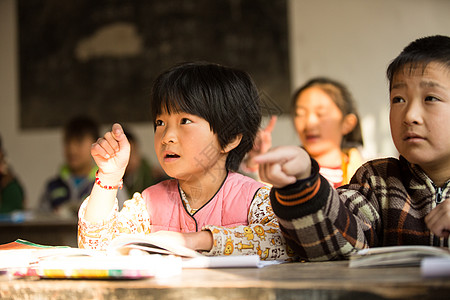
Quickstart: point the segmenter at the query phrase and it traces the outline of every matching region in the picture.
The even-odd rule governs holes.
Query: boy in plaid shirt
[[[304,260],[319,261],[345,258],[357,250],[370,247],[402,245],[422,245],[449,246],[450,214],[450,201],[445,201],[450,195],[450,36],[431,36],[412,41],[387,68],[390,92],[390,123],[393,140],[400,155],[399,159],[387,158],[372,160],[360,167],[348,185],[335,189],[319,174],[318,164],[300,147],[290,146],[279,147],[254,159],[260,164],[260,175],[262,180],[274,184],[270,196],[273,209],[279,220],[281,228],[291,247]]]

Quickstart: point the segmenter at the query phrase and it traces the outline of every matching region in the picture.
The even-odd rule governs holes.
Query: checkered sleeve
[[[357,249],[365,248],[372,244],[376,243],[376,235],[374,229],[380,219],[378,208],[364,196],[371,193],[367,191],[368,185],[361,182],[354,181],[351,186],[337,190],[331,187],[327,180],[320,175],[318,164],[312,158],[312,173],[310,177],[304,180],[298,181],[294,184],[280,189],[272,189],[271,196],[272,207],[279,220],[280,227],[289,245],[300,258],[311,261],[318,261],[340,259],[347,257]]]

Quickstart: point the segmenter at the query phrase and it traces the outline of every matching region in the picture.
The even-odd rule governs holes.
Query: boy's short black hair
[[[65,125],[64,130],[64,141],[75,139],[81,139],[87,136],[91,136],[95,142],[99,137],[99,127],[97,123],[91,118],[86,116],[78,116],[73,118]]]
[[[404,48],[402,52],[391,62],[387,69],[387,77],[391,88],[393,77],[396,73],[407,65],[408,65],[411,70],[420,66],[424,70],[429,63],[434,62],[440,63],[444,65],[448,68],[450,68],[450,37],[439,35],[430,36],[417,39]]]
[[[252,79],[246,72],[232,68],[206,62],[188,62],[173,67],[159,75],[153,86],[151,104],[152,119],[154,126],[158,115],[165,111],[169,113],[184,112],[198,116],[206,120],[210,125],[211,130],[217,135],[222,149],[241,133],[242,139],[239,145],[229,153],[226,162],[226,169],[232,171],[237,171],[242,160],[246,153],[252,149],[255,138],[259,128],[262,116],[258,91]]]

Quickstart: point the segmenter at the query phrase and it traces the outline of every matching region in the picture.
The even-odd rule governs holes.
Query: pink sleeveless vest
[[[229,172],[227,177],[221,187],[212,199],[202,207],[192,216],[185,210],[178,188],[178,181],[174,179],[167,180],[152,186],[144,190],[142,194],[144,200],[151,220],[151,231],[154,232],[161,230],[166,230],[180,232],[193,232],[201,230],[203,226],[208,225],[231,227],[239,225],[248,225],[248,212],[252,201],[256,193],[263,185],[249,177],[236,173]]]

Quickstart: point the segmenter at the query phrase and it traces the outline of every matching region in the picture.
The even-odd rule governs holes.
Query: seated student
[[[12,212],[16,210],[23,210],[25,205],[25,195],[22,186],[12,171],[6,160],[6,155],[4,150],[2,146],[2,141],[0,136],[0,213],[8,213]]]
[[[317,161],[320,167],[320,174],[326,178],[335,188],[348,183],[355,172],[364,161],[358,149],[363,146],[363,142],[360,124],[355,102],[349,90],[341,83],[332,79],[323,77],[311,78],[293,94],[291,107],[292,107],[294,125],[302,145],[309,155]],[[275,125],[276,119],[272,118],[267,127],[259,132],[260,138],[246,159],[242,170],[257,170],[257,166],[252,159],[257,154],[265,153],[271,146],[270,133]]]
[[[271,203],[288,243],[301,258],[314,261],[346,258],[356,250],[371,247],[401,245],[424,245],[449,246],[450,212],[450,130],[450,36],[432,36],[414,40],[392,61],[387,70],[390,87],[390,123],[393,140],[400,155],[400,159],[386,158],[369,161],[359,168],[349,184],[335,190],[319,173],[319,165],[301,147],[287,146],[276,148],[254,159],[260,164],[260,177],[273,185]]]
[[[95,181],[95,174],[97,168],[90,154],[92,144],[99,138],[99,131],[97,123],[90,118],[83,116],[79,116],[72,119],[65,125],[63,138],[65,162],[56,177],[49,180],[46,184],[44,193],[41,197],[41,205],[40,210],[45,211],[50,211],[62,217],[76,217],[79,207],[82,202],[89,194]],[[124,201],[126,196],[122,195],[120,198]]]
[[[154,140],[155,149],[158,160],[167,175],[173,178],[159,183],[146,189],[140,194],[136,193],[133,199],[125,202],[124,207],[119,214],[115,196],[128,163],[130,146],[120,124],[116,124],[93,147],[91,152],[99,168],[98,177],[90,195],[80,208],[78,244],[80,248],[105,249],[113,238],[123,233],[148,234],[157,234],[194,250],[203,251],[208,255],[238,255],[259,254],[262,259],[285,259],[289,257],[277,222],[269,202],[269,188],[258,182],[235,172],[244,156],[252,147],[261,119],[260,103],[256,87],[247,73],[219,65],[199,62],[178,65],[161,74],[156,80],[153,89],[151,104],[155,133]]]
[[[355,172],[364,162],[358,149],[363,146],[363,142],[360,124],[355,102],[349,90],[341,83],[333,79],[322,77],[317,77],[308,81],[295,92],[292,98],[292,110],[294,114],[294,124],[303,147],[318,163],[320,167],[320,174],[336,187],[347,184]]]
[[[148,160],[142,155],[139,143],[135,135],[128,130],[123,130],[130,144],[130,158],[123,178],[123,182],[128,192],[128,196],[132,197],[135,192],[141,192],[146,188],[168,178],[160,167],[161,166],[152,166]]]

